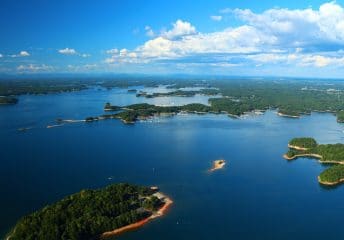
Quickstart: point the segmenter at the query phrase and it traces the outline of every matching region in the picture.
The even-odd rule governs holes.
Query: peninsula
[[[164,214],[166,210],[172,203],[171,199],[159,192],[157,187],[144,187],[126,184],[114,184],[102,189],[94,190],[83,190],[80,192],[69,196],[55,203],[45,207],[40,210],[22,218],[17,223],[7,236],[6,240],[45,239],[53,240],[68,239],[102,239],[115,236],[129,230],[134,229],[143,225],[149,221]]]
[[[320,163],[332,164],[332,166],[325,170],[319,175],[318,180],[321,184],[328,185],[335,185],[344,182],[344,144],[336,143],[338,144],[319,144],[312,138],[294,138],[287,144],[289,149],[287,153],[282,156],[286,159],[291,160],[301,157],[314,158],[318,159]]]

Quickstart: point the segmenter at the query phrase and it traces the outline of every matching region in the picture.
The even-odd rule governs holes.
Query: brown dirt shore
[[[283,157],[288,160],[293,160],[299,157],[312,157],[320,159],[320,160],[318,161],[323,162],[321,161],[322,157],[323,156],[316,154],[299,154],[295,155],[292,157],[287,156],[287,154],[284,154]],[[326,162],[328,161],[324,161],[324,163]]]
[[[288,144],[288,148],[294,149],[297,150],[305,151],[309,149],[307,148],[301,147],[294,145]]]
[[[284,153],[283,158],[285,158],[287,160],[293,160],[299,157],[311,157],[319,159],[319,162],[325,164],[344,164],[344,161],[328,160],[322,160],[323,158],[321,155],[317,154],[299,154],[292,156],[294,157],[289,157],[285,154]]]
[[[215,160],[213,164],[213,166],[210,170],[209,168],[209,172],[213,172],[213,171],[221,169],[225,166],[226,162],[227,161],[220,159],[222,160]]]
[[[300,118],[300,116],[293,115],[289,115],[277,112],[277,115],[282,117],[295,118]]]
[[[105,233],[101,234],[100,239],[104,239],[116,236],[128,231],[134,230],[141,227],[150,221],[158,217],[160,217],[164,215],[169,208],[173,202],[171,199],[166,196],[162,194],[164,197],[164,204],[159,210],[155,212],[150,216],[144,219],[132,224],[116,229],[112,231],[104,232]]]
[[[318,182],[324,185],[333,186],[341,183],[344,182],[344,178],[339,179],[338,181],[332,182],[322,181],[320,178],[320,176],[318,176]]]

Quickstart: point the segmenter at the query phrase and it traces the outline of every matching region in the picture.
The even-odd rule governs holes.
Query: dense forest
[[[344,144],[336,143],[338,144],[319,144],[312,138],[295,138],[289,141],[289,149],[286,155],[289,160],[297,158],[298,156],[316,158],[320,158],[320,162],[326,162],[334,165],[330,167],[320,174],[319,179],[321,183],[335,183],[339,181],[344,178],[344,165],[342,165],[344,162]],[[295,149],[294,146],[305,148],[305,150]]]
[[[319,179],[321,182],[325,182],[336,183],[340,181],[342,180],[340,179],[344,179],[344,165],[340,164],[336,165],[335,165],[325,170],[319,175]]]
[[[296,146],[303,148],[313,148],[317,147],[317,143],[315,139],[311,138],[295,138],[289,141],[289,145]]]
[[[155,192],[149,188],[126,184],[114,184],[103,189],[95,190],[83,190],[80,192],[69,196],[51,205],[45,207],[40,210],[20,219],[8,236],[10,240],[59,240],[96,239],[104,232],[113,230],[138,221],[151,215],[153,211],[160,207],[162,203],[160,199],[151,195]]]

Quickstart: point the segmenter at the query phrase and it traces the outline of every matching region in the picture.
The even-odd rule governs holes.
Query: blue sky
[[[174,73],[267,76],[344,77],[344,1],[329,2],[323,1],[236,1],[230,0],[178,1],[133,1],[107,0],[97,1],[85,0],[81,1],[30,0],[1,0],[0,5],[0,73],[11,74],[50,73],[127,73],[170,74]]]

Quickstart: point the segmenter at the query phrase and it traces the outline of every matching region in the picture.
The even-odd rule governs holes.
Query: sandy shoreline
[[[344,161],[328,160],[322,160],[323,158],[321,155],[317,154],[299,154],[292,156],[294,157],[289,157],[285,154],[284,153],[283,158],[285,158],[287,160],[293,160],[299,157],[310,157],[319,159],[318,161],[323,164],[344,164]]]
[[[282,117],[295,118],[300,118],[300,116],[293,115],[289,115],[277,112],[277,115]]]
[[[291,157],[287,156],[287,154],[284,154],[283,157],[288,160],[293,160],[299,157],[311,157],[321,159],[318,161],[325,163],[329,161],[321,161],[322,157],[321,155],[315,154],[298,154]]]
[[[172,204],[173,202],[170,198],[160,192],[159,193],[164,199],[164,204],[159,210],[155,212],[150,216],[144,219],[132,224],[116,229],[112,231],[105,232],[101,234],[100,239],[105,239],[111,237],[113,237],[128,231],[136,229],[143,226],[144,225],[155,218],[163,216],[168,209]]]
[[[318,182],[324,185],[331,186],[339,184],[343,182],[344,182],[344,178],[339,179],[338,181],[332,182],[322,181],[320,178],[320,176],[318,176]]]
[[[220,159],[222,160],[215,160],[213,164],[213,166],[210,170],[209,168],[209,172],[212,172],[216,170],[222,169],[225,165],[226,164],[225,160],[224,160]]]
[[[45,128],[51,128],[60,127],[64,125],[65,124],[57,124],[55,125],[49,125]]]
[[[305,151],[309,149],[307,148],[301,147],[294,145],[292,145],[288,144],[288,148],[291,148],[292,149]]]

